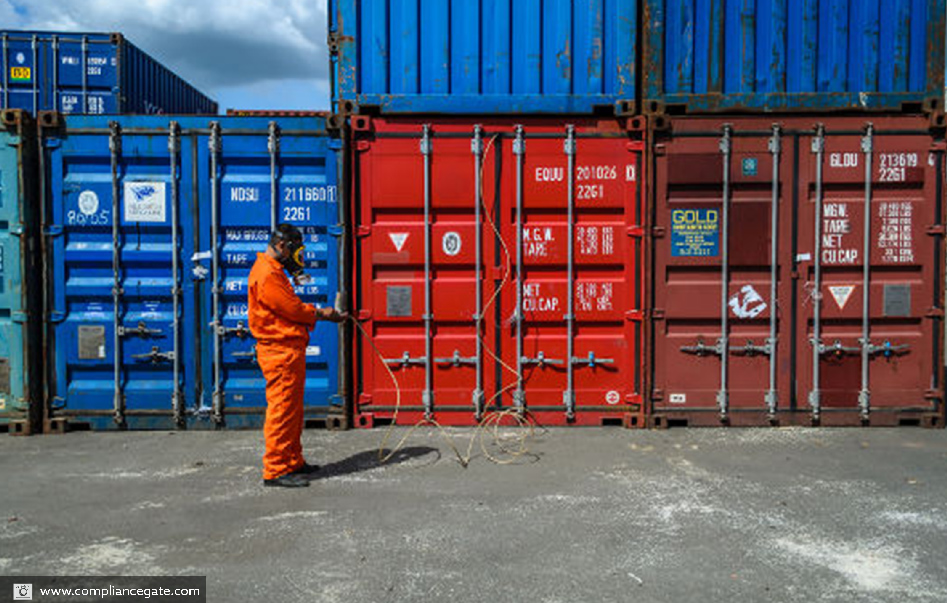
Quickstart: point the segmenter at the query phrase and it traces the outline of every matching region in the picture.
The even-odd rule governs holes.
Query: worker
[[[263,460],[263,486],[288,487],[304,487],[309,485],[309,477],[320,468],[306,462],[302,454],[301,437],[304,421],[304,391],[306,372],[306,351],[310,334],[317,320],[343,321],[346,317],[332,308],[321,309],[301,301],[296,294],[286,273],[298,283],[304,274],[303,235],[294,225],[280,223],[272,234],[266,252],[259,253],[249,276],[248,295],[249,328],[257,341],[256,356],[266,382],[267,409],[264,427],[265,449]]]

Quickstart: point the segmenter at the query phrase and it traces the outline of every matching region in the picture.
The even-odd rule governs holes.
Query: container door
[[[790,282],[780,265],[787,245],[791,214],[782,177],[792,167],[791,154],[784,153],[783,132],[762,122],[747,126],[712,124],[664,142],[657,154],[655,223],[654,368],[654,412],[701,412],[709,424],[724,422],[761,424],[774,419],[780,402],[789,403],[789,346],[778,337],[780,328],[789,328],[787,309],[778,300],[791,298]]]
[[[49,151],[51,222],[46,228],[52,239],[49,270],[51,338],[48,347],[53,368],[50,388],[53,406],[65,416],[90,423],[93,427],[166,428],[184,424],[185,392],[192,391],[194,375],[194,338],[184,331],[183,316],[193,316],[194,308],[180,269],[193,254],[190,205],[192,145],[180,145],[180,129],[166,120],[139,120],[128,118],[115,122],[91,119],[70,121],[63,136],[48,137],[45,142]]]
[[[509,317],[504,316],[504,369],[501,382],[510,393],[512,406],[529,410],[543,424],[599,424],[622,420],[640,407],[642,342],[641,191],[644,146],[619,131],[604,136],[597,127],[547,126],[520,128],[512,137],[511,153],[505,161],[507,184],[503,200],[504,250],[509,247],[514,268],[507,297]]]
[[[0,425],[5,425],[10,418],[22,419],[35,401],[32,427],[39,427],[35,421],[41,417],[39,401],[41,390],[32,381],[42,369],[34,354],[40,347],[33,331],[42,313],[32,297],[37,292],[34,281],[35,257],[28,253],[32,210],[31,183],[35,174],[34,132],[32,122],[22,112],[9,112],[4,115],[5,122],[0,132]]]
[[[493,395],[493,379],[486,379],[487,346],[493,348],[492,320],[478,318],[495,306],[493,229],[488,225],[497,198],[495,152],[489,152],[486,134],[472,124],[429,127],[416,122],[399,125],[375,121],[376,133],[360,132],[356,170],[359,221],[356,261],[359,267],[359,291],[356,301],[359,317],[382,358],[362,339],[357,365],[363,385],[359,400],[360,424],[364,425],[376,419],[394,417],[399,393],[385,367],[393,372],[400,390],[399,424],[413,424],[427,417],[443,424],[476,424]]]
[[[799,306],[802,314],[797,337],[812,344],[800,346],[798,382],[801,406],[816,421],[826,424],[895,424],[928,421],[941,396],[939,381],[942,262],[942,148],[934,145],[922,119],[880,120],[840,125],[830,121],[818,134],[807,136],[799,178],[806,195],[799,211],[799,242],[804,260],[799,267],[806,279]]]
[[[256,361],[255,342],[248,327],[248,276],[258,254],[265,252],[274,225],[285,222],[298,226],[304,234],[306,270],[312,281],[295,289],[303,301],[321,307],[333,307],[339,289],[337,264],[339,255],[337,157],[339,142],[328,139],[322,120],[302,119],[268,123],[265,119],[232,119],[212,125],[209,138],[202,145],[201,180],[209,185],[208,202],[202,206],[202,241],[208,246],[194,258],[195,268],[207,274],[204,305],[207,309],[203,329],[205,400],[216,423],[233,427],[261,425],[266,410],[265,381]],[[304,401],[307,417],[321,418],[344,411],[338,388],[338,327],[332,323],[318,322],[307,347],[307,372]]]

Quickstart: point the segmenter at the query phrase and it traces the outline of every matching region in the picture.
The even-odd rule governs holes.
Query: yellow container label
[[[31,67],[11,67],[11,71],[10,73],[12,81],[29,81],[32,79],[31,74]]]

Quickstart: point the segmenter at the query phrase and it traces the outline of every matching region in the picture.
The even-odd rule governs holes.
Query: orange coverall
[[[252,335],[257,339],[257,358],[266,382],[267,409],[264,430],[266,450],[263,459],[263,479],[273,479],[301,468],[304,462],[300,440],[304,422],[303,400],[306,371],[306,348],[309,341],[309,333],[315,326],[317,311],[313,305],[303,303],[295,293],[279,261],[264,253],[259,253],[249,276],[248,322]]]

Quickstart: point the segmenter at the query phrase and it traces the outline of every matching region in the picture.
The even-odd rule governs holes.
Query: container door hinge
[[[927,227],[925,231],[927,235],[932,236],[943,236],[947,235],[947,227],[944,225],[933,225]]]
[[[664,320],[665,316],[665,311],[662,309],[651,309],[650,313],[652,320]]]
[[[63,322],[66,318],[66,313],[61,311],[51,311],[48,315],[48,321],[52,323],[59,323]]]
[[[61,236],[64,232],[63,226],[56,224],[52,225],[48,225],[44,230],[44,235],[51,237],[56,237]]]
[[[25,324],[29,319],[28,313],[20,311],[15,311],[11,313],[11,318],[13,322],[20,324]]]
[[[931,143],[930,152],[943,152],[947,151],[947,142],[941,141]]]
[[[927,312],[925,315],[926,318],[937,319],[943,318],[945,315],[944,308],[932,307]]]
[[[371,145],[370,141],[364,140],[360,140],[356,142],[356,150],[360,152],[366,152],[371,149]]]
[[[338,151],[343,149],[343,141],[337,138],[330,138],[327,145],[330,150],[334,150]]]
[[[15,224],[10,226],[10,233],[15,236],[21,237],[25,234],[25,230],[22,224]]]
[[[666,231],[664,227],[656,226],[652,228],[652,237],[657,239],[665,236]]]
[[[639,225],[634,225],[636,226],[631,226],[627,228],[627,235],[634,238],[640,238],[644,237],[645,233],[645,228]]]
[[[359,395],[359,405],[371,405],[373,401],[373,396],[370,394],[366,394],[364,393]]]
[[[338,32],[330,32],[327,37],[327,44],[330,55],[338,55],[340,51],[341,45],[341,37]]]
[[[653,389],[651,397],[652,401],[662,401],[664,398],[664,394],[663,390],[659,389]]]
[[[364,238],[370,236],[372,230],[371,226],[364,225],[358,227],[356,231],[356,236],[359,238]]]
[[[924,395],[924,399],[934,401],[941,401],[944,396],[943,390],[937,390],[931,389],[926,391]]]
[[[666,156],[666,144],[656,144],[653,148],[654,156]]]
[[[17,135],[12,135],[8,137],[8,146],[12,147],[16,147],[20,146],[21,142],[21,137]]]
[[[625,313],[626,320],[634,322],[642,322],[645,317],[645,312],[641,310],[630,310]]]
[[[327,227],[327,232],[330,236],[339,237],[343,236],[345,231],[343,227],[338,225],[335,225]]]
[[[372,316],[372,310],[359,310],[356,316],[359,322],[365,322],[371,320]]]

